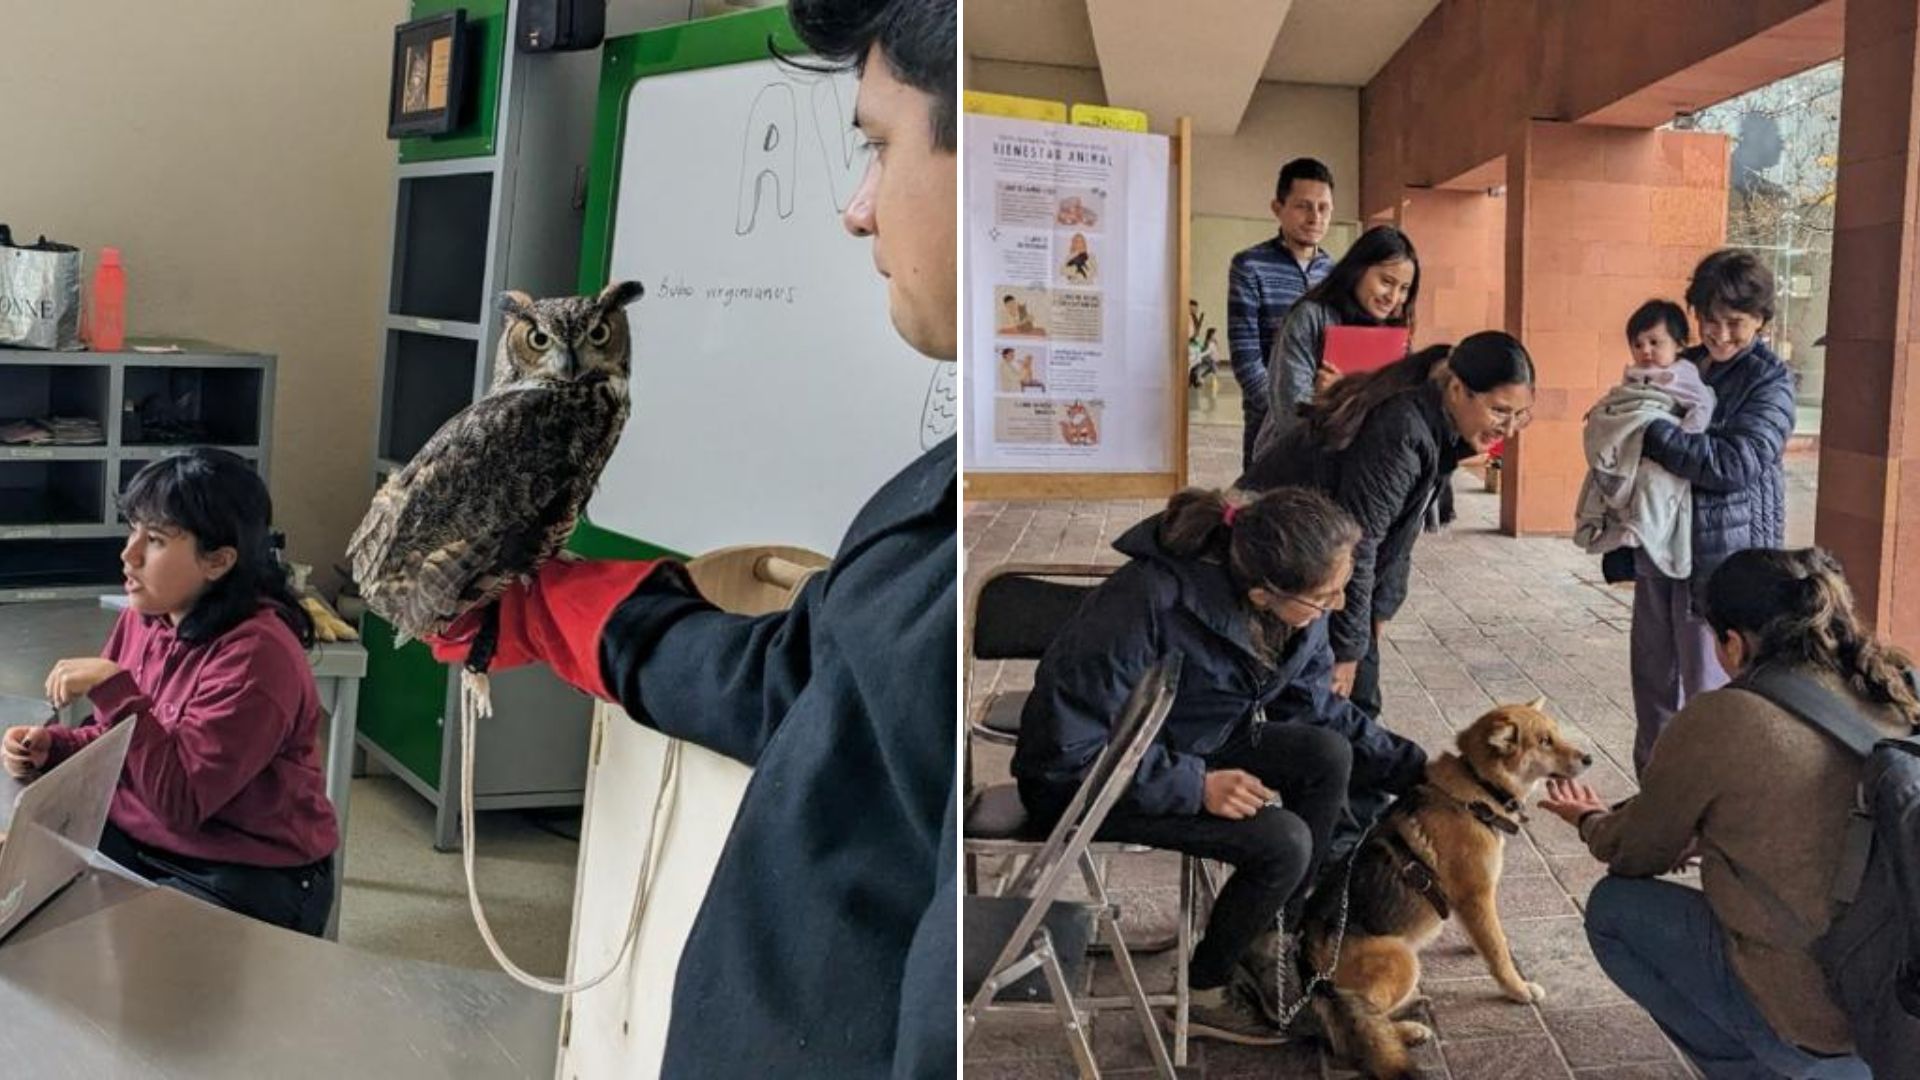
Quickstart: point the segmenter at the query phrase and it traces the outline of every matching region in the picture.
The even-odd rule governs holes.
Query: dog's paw
[[[1395,1032],[1405,1046],[1418,1046],[1430,1041],[1435,1037],[1432,1029],[1423,1023],[1412,1021],[1400,1021],[1395,1024]]]
[[[1538,984],[1530,981],[1526,981],[1505,990],[1506,995],[1514,1002],[1524,1004],[1536,1003],[1544,1000],[1546,995],[1544,989]]]

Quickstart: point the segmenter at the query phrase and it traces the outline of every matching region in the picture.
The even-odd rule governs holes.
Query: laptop
[[[43,904],[83,872],[99,842],[136,724],[124,721],[25,787],[15,800],[12,818],[0,847],[0,940],[5,938]]]

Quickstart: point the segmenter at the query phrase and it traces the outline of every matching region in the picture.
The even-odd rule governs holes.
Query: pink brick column
[[[1916,45],[1917,0],[1848,0],[1845,16],[1845,58],[1833,264],[1815,539],[1841,557],[1864,613],[1886,637],[1911,648],[1920,644],[1920,386],[1911,377],[1920,330],[1916,315],[1920,277],[1915,225],[1920,216],[1920,144],[1916,144],[1914,102],[1920,90],[1920,57]]]
[[[1482,191],[1406,188],[1399,205],[1397,225],[1412,239],[1421,262],[1420,294],[1414,316],[1414,346],[1457,341],[1474,332],[1504,327],[1505,247],[1506,210],[1503,199]]]
[[[1623,326],[1642,301],[1659,295],[1680,301],[1693,264],[1725,240],[1729,142],[1721,135],[1528,121],[1507,158],[1505,326],[1526,344],[1538,367],[1538,401],[1532,426],[1509,446],[1502,491],[1501,529],[1510,535],[1572,532],[1574,504],[1585,470],[1581,441],[1582,417],[1598,396],[1617,381],[1627,356]]]

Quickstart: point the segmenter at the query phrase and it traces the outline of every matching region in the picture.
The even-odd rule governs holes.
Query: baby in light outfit
[[[1706,386],[1696,365],[1692,361],[1681,362],[1679,354],[1688,335],[1688,324],[1684,311],[1672,301],[1654,300],[1648,302],[1635,312],[1627,327],[1632,360],[1624,371],[1623,385],[1645,387],[1661,391],[1674,400],[1673,410],[1683,430],[1693,434],[1705,431],[1710,422],[1716,402],[1714,391]]]

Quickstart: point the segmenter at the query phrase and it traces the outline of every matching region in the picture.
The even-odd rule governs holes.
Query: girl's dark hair
[[[1329,450],[1342,451],[1353,443],[1373,410],[1386,401],[1419,388],[1433,379],[1442,364],[1471,391],[1482,394],[1508,385],[1534,386],[1535,370],[1529,354],[1517,339],[1501,331],[1483,331],[1469,336],[1456,346],[1434,345],[1375,371],[1343,377],[1306,410],[1316,444]]]
[[[118,500],[121,512],[132,524],[173,527],[191,535],[201,553],[233,547],[237,558],[229,571],[210,585],[179,623],[180,639],[196,643],[214,640],[256,612],[263,604],[271,606],[305,647],[313,646],[313,624],[294,594],[287,573],[273,551],[269,531],[272,514],[270,495],[257,473],[243,459],[227,451],[201,448],[153,462],[138,471]]]
[[[1734,553],[1712,573],[1707,584],[1707,621],[1718,637],[1739,631],[1752,643],[1751,667],[1772,664],[1813,667],[1840,676],[1863,699],[1895,708],[1909,725],[1920,724],[1920,703],[1904,675],[1911,662],[1904,652],[1879,644],[1858,620],[1851,591],[1838,561],[1822,547],[1791,550],[1749,549]]]
[[[1627,340],[1630,345],[1642,334],[1657,326],[1664,325],[1675,343],[1684,346],[1690,337],[1690,329],[1685,311],[1677,304],[1667,299],[1653,299],[1642,304],[1629,318],[1626,329]]]
[[[1361,537],[1360,527],[1349,513],[1317,490],[1284,486],[1255,495],[1234,489],[1220,490],[1189,488],[1173,495],[1159,524],[1159,544],[1167,552],[1183,558],[1212,558],[1223,564],[1240,597],[1255,586],[1297,594],[1324,584],[1333,573],[1343,552],[1349,553]],[[1259,653],[1268,664],[1275,663],[1293,630],[1272,614],[1256,609],[1249,616]],[[1229,506],[1235,511],[1231,525],[1226,520]]]
[[[1302,301],[1311,300],[1334,310],[1345,325],[1382,325],[1354,299],[1354,291],[1372,266],[1404,259],[1414,264],[1414,277],[1399,315],[1386,321],[1385,325],[1404,326],[1409,323],[1417,298],[1419,286],[1419,263],[1413,244],[1404,232],[1391,225],[1379,225],[1366,231],[1335,265],[1326,278],[1303,294]]]
[[[833,68],[863,71],[870,47],[876,44],[889,69],[901,81],[931,96],[930,116],[935,148],[951,152],[957,149],[957,0],[788,0],[788,17],[798,37]],[[800,68],[813,65],[787,60]]]
[[[1696,266],[1685,294],[1686,304],[1702,317],[1710,317],[1716,308],[1749,314],[1769,323],[1774,317],[1775,281],[1771,270],[1753,254],[1743,250],[1729,248],[1717,251],[1707,256]]]

